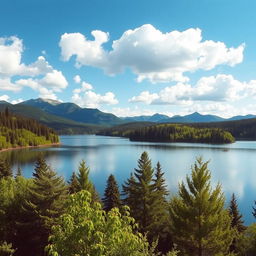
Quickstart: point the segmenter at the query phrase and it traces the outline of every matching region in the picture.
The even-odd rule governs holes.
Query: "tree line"
[[[47,144],[56,143],[60,141],[56,133],[51,129],[43,125],[32,119],[25,118],[17,115],[15,115],[9,112],[8,107],[2,112],[0,112],[0,149],[4,149],[8,148],[30,146],[35,146]]]
[[[201,128],[178,124],[160,124],[138,128],[132,129],[126,129],[115,127],[105,131],[101,132],[102,135],[119,136],[127,137],[131,140],[136,141],[145,141],[168,142],[183,142],[206,143],[233,143],[235,140],[231,133],[227,131],[223,130],[219,128]]]
[[[8,162],[4,159],[0,159],[0,255],[9,255],[25,256],[29,255],[42,256],[46,255],[55,256],[91,255],[96,256],[155,256],[159,255],[178,256],[197,256],[246,255],[250,256],[256,254],[256,223],[246,227],[243,222],[243,218],[239,210],[235,195],[233,194],[228,208],[225,208],[225,198],[219,183],[216,187],[211,187],[211,174],[207,163],[199,157],[192,166],[190,176],[186,177],[185,181],[180,183],[178,193],[171,197],[164,177],[164,172],[159,162],[153,167],[147,152],[143,152],[139,158],[137,166],[122,186],[121,192],[114,176],[111,174],[108,178],[103,198],[101,199],[89,177],[89,169],[84,160],[80,162],[77,172],[73,172],[68,182],[51,169],[42,156],[37,159],[32,178],[27,179],[22,176],[22,171],[20,167],[14,175]],[[252,208],[253,214],[256,218],[256,209]]]

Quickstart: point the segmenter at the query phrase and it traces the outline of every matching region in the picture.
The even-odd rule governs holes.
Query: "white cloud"
[[[190,105],[194,103],[192,102],[199,101],[225,102],[238,100],[247,97],[252,97],[256,96],[256,80],[252,80],[247,83],[237,80],[231,75],[220,74],[216,76],[203,77],[193,86],[187,83],[178,83],[173,86],[166,87],[158,93],[154,93],[150,94],[147,90],[140,93],[140,95],[132,97],[128,102],[142,102],[148,104],[154,104],[159,105],[164,104],[169,105],[173,104],[178,105]]]
[[[0,101],[4,101],[9,102],[12,104],[16,104],[22,102],[23,101],[25,101],[21,98],[14,100],[10,100],[10,97],[7,95],[1,95],[0,97]]]
[[[12,83],[10,78],[8,77],[1,78],[1,75],[0,77],[0,90],[4,90],[8,91],[17,92],[21,90],[22,88],[18,85],[16,83]]]
[[[139,96],[135,96],[130,99],[129,102],[143,102],[149,104],[153,102],[155,100],[159,98],[158,94],[154,93],[151,94],[147,91],[143,91]]]
[[[95,40],[88,40],[82,33],[66,33],[62,35],[59,44],[61,48],[61,56],[64,61],[68,61],[72,56],[76,56],[76,66],[79,67],[83,65],[101,68],[108,74],[112,75],[122,72],[129,67],[137,76],[138,82],[147,79],[154,83],[159,82],[178,81],[185,82],[189,79],[183,74],[186,72],[193,72],[197,70],[209,70],[223,64],[233,66],[243,61],[244,43],[236,48],[229,48],[222,42],[217,42],[210,40],[203,41],[201,30],[197,28],[191,28],[182,32],[174,31],[164,33],[158,30],[148,23],[133,30],[126,30],[118,40],[113,41],[112,46],[112,50],[108,51],[103,48],[103,44],[109,40],[109,34],[101,31],[92,31],[92,35],[94,36]]]
[[[80,84],[81,83],[81,79],[79,75],[76,75],[76,77],[75,75],[73,79],[75,83]]]
[[[16,84],[22,87],[26,86],[31,88],[36,91],[42,91],[42,89],[46,89],[44,91],[48,90],[52,90],[52,92],[59,92],[67,87],[68,83],[66,79],[63,75],[62,72],[55,70],[54,70],[51,72],[46,74],[43,78],[39,79],[34,78],[22,79],[16,81]]]
[[[26,65],[23,63],[21,61],[23,50],[23,45],[22,40],[14,36],[7,38],[0,38],[0,77],[9,77],[17,75],[35,76],[37,75],[44,74],[51,71],[52,68],[43,56],[39,56],[36,62],[29,65]]]
[[[28,65],[22,63],[23,44],[21,39],[14,36],[7,38],[0,38],[0,90],[6,90],[16,92],[21,91],[25,86],[29,87],[38,92],[42,95],[49,95],[51,98],[55,98],[54,92],[60,92],[68,86],[68,83],[62,72],[54,69],[46,60],[44,56],[39,56],[36,61]]]
[[[0,101],[8,101],[9,100],[9,96],[7,95],[1,95],[0,97]]]
[[[115,98],[115,94],[111,92],[108,92],[103,95],[98,94],[92,91],[94,87],[90,84],[84,81],[81,82],[81,87],[79,88],[74,89],[73,92],[72,101],[82,107],[93,108],[97,108],[102,105],[106,104],[107,105],[113,105],[118,104],[118,100]]]

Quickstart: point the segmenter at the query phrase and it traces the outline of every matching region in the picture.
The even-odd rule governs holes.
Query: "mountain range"
[[[39,122],[43,123],[61,133],[94,133],[102,128],[134,122],[163,123],[201,123],[218,122],[239,120],[256,118],[256,115],[236,116],[227,119],[214,115],[203,115],[197,112],[183,116],[178,115],[171,117],[157,113],[151,116],[122,117],[118,117],[113,114],[103,112],[97,109],[87,108],[82,108],[73,103],[64,103],[54,100],[38,98],[39,99],[32,99],[16,104],[11,104],[4,101],[0,101],[0,111],[7,107],[14,113],[38,120]]]

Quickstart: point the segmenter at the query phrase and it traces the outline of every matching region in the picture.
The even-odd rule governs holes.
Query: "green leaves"
[[[53,226],[51,235],[49,238],[49,243],[46,249],[51,256],[60,255],[64,256],[77,255],[90,255],[101,256],[105,255],[118,256],[122,255],[125,256],[142,256],[148,250],[148,243],[141,234],[134,231],[136,227],[134,223],[134,219],[129,216],[128,208],[124,208],[124,215],[121,215],[118,208],[114,208],[107,213],[101,209],[101,205],[92,201],[90,192],[83,190],[69,197],[67,212],[59,218],[57,224]]]

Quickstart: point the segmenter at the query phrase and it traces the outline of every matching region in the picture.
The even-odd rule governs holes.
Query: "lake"
[[[77,171],[79,163],[83,158],[90,168],[90,177],[101,195],[104,193],[107,178],[110,174],[114,174],[120,186],[127,179],[137,166],[137,161],[140,157],[143,151],[147,151],[154,167],[155,167],[158,160],[161,164],[164,172],[167,185],[173,196],[177,191],[178,183],[185,179],[187,174],[190,174],[191,166],[197,157],[202,156],[204,160],[210,160],[209,165],[212,175],[212,185],[214,186],[220,181],[228,203],[233,191],[237,196],[239,207],[244,216],[245,223],[250,224],[255,220],[251,213],[253,204],[256,199],[256,141],[238,141],[232,144],[222,145],[216,145],[185,143],[163,143],[141,142],[131,142],[127,139],[123,138],[89,135],[75,135],[71,136],[61,136],[61,146],[17,150],[2,152],[10,160],[14,173],[20,165],[25,177],[31,177],[34,167],[35,161],[39,153],[43,153],[49,165],[67,180],[69,179],[73,171]]]

